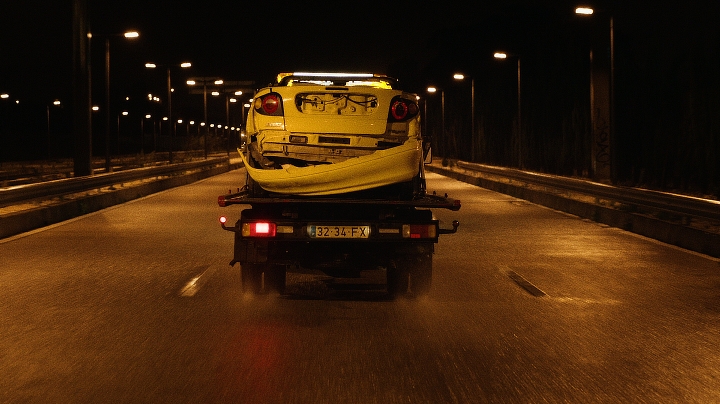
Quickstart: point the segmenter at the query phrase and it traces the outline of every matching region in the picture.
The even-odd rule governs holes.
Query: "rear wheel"
[[[260,293],[262,286],[262,275],[263,269],[261,265],[248,263],[244,263],[241,265],[242,289],[243,293],[251,293],[256,294]]]
[[[414,259],[409,269],[410,277],[410,291],[416,296],[420,296],[428,294],[431,288],[432,280],[432,252],[429,253],[421,254]]]
[[[265,291],[268,292],[272,291],[277,292],[284,295],[286,287],[286,265],[268,265],[265,270]]]
[[[393,298],[406,294],[408,292],[409,278],[409,271],[403,266],[394,263],[387,268],[387,290],[389,295]]]
[[[286,267],[282,265],[260,264],[254,263],[245,263],[241,265],[242,289],[244,293],[260,294],[263,290],[263,282],[265,292],[275,291],[281,294],[285,294],[286,280]]]

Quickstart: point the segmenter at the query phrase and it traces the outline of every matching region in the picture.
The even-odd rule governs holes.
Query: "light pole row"
[[[167,104],[168,118],[169,122],[172,122],[172,91],[173,91],[171,83],[171,67],[189,68],[193,65],[189,62],[184,62],[179,64],[168,64],[160,65],[153,63],[146,63],[145,67],[150,69],[154,69],[160,66],[164,66],[166,68],[167,94]],[[173,153],[172,155],[173,147],[174,129],[174,125],[168,125],[169,135],[169,163],[173,163]]]
[[[603,181],[612,181],[614,166],[613,155],[611,148],[615,130],[614,123],[615,108],[614,104],[615,68],[614,20],[612,16],[609,16],[609,34],[610,50],[609,73],[608,78],[604,79],[602,67],[598,67],[597,56],[590,52],[591,64],[590,100],[591,104],[591,117],[593,132],[591,163],[595,179]],[[500,60],[505,60],[513,56],[517,61],[517,113],[516,122],[517,144],[517,160],[519,169],[524,167],[522,144],[522,106],[521,59],[520,55],[509,54],[505,52],[495,52],[493,58]],[[471,79],[471,160],[475,160],[476,141],[475,137],[475,85],[474,78]],[[441,90],[441,135],[445,144],[445,108],[444,91]],[[582,16],[590,16],[594,14],[594,10],[589,7],[576,7],[575,14]],[[466,75],[456,72],[452,77],[456,80],[464,80]],[[427,92],[431,94],[438,92],[437,87],[432,86],[427,88]],[[607,83],[607,90],[603,92],[605,83]],[[427,102],[424,110],[427,117]],[[426,122],[424,130],[428,131]],[[442,150],[446,155],[448,150]]]

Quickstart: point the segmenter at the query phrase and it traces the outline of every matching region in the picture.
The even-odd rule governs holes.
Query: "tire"
[[[248,263],[244,263],[241,265],[242,289],[243,293],[247,293],[258,294],[261,292],[262,284],[262,274],[263,270],[261,265]]]
[[[277,292],[282,295],[285,294],[286,284],[286,265],[270,265],[266,267],[265,274],[265,292]]]
[[[401,266],[395,265],[390,265],[387,270],[387,291],[391,298],[395,298],[399,296],[404,295],[408,292],[409,280],[409,272]]]
[[[410,269],[410,291],[416,296],[422,296],[428,294],[430,291],[432,283],[432,253],[428,254],[425,254],[418,256]]]

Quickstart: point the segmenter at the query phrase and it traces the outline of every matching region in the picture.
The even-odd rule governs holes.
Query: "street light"
[[[50,116],[51,118],[50,111],[50,105],[46,105],[47,123],[47,136],[48,158],[52,157],[51,154],[52,147],[51,146],[51,133]],[[52,103],[53,106],[57,107],[61,107],[61,101],[56,99]],[[2,98],[6,98],[8,97],[4,97]]]
[[[136,31],[128,31],[121,34],[113,34],[105,36],[105,92],[106,100],[105,105],[106,109],[105,114],[106,121],[105,130],[105,166],[106,172],[110,172],[111,167],[109,142],[110,134],[110,38],[122,36],[128,39],[134,39],[139,37],[139,33]],[[92,37],[92,34],[88,34],[89,41]]]
[[[522,130],[521,85],[521,59],[519,55],[514,55],[503,52],[495,52],[493,56],[499,60],[504,60],[511,56],[516,57],[517,61],[517,137],[518,159],[518,168],[524,168],[522,146]]]
[[[189,68],[193,65],[189,62],[184,62],[179,64],[170,64],[160,65],[153,63],[146,63],[145,66],[146,68],[153,69],[162,66],[166,67],[167,77],[167,85],[168,113],[167,120],[172,123],[172,99],[171,74],[171,67]],[[169,137],[170,140],[169,145],[169,162],[171,165],[173,161],[172,152],[172,145],[173,139],[174,125],[168,125]]]
[[[606,78],[604,72],[606,65],[600,63],[597,59],[602,59],[602,52],[594,53],[592,49],[590,53],[591,77],[591,117],[593,133],[591,160],[591,165],[595,179],[614,181],[615,176],[614,172],[615,168],[612,146],[615,132],[615,102],[614,98],[615,88],[615,55],[614,32],[614,20],[612,15],[609,15],[609,40],[610,50],[609,73]],[[575,13],[580,16],[586,17],[594,15],[595,10],[585,6],[575,8]],[[607,89],[602,88],[607,82]]]
[[[198,77],[189,79],[186,83],[191,86],[202,84],[203,88],[203,118],[204,122],[208,122],[207,113],[207,86],[210,82],[215,85],[219,85],[223,84],[223,80],[217,77]],[[207,159],[208,150],[207,135],[208,130],[206,127],[203,132],[204,154],[205,159]]]
[[[442,143],[446,143],[445,128],[445,95],[444,90],[440,90],[441,94],[441,129],[440,134],[442,138]],[[443,157],[443,164],[444,166],[447,162],[446,148],[444,144],[442,148],[440,148],[440,152]],[[434,86],[430,86],[426,88],[428,93],[433,94],[439,90]],[[440,146],[440,142],[438,142],[438,146]]]
[[[141,134],[140,138],[141,150],[141,155],[144,156],[144,143],[145,131],[144,124],[145,120],[151,119],[153,118],[151,114],[147,114],[140,120],[141,126]],[[155,124],[154,120],[151,121],[153,128],[153,150],[154,152],[155,140]]]
[[[475,83],[474,78],[471,78],[471,160],[475,162],[475,151],[476,147],[475,142],[475,89]],[[455,80],[462,81],[466,78],[464,74],[460,73],[456,73],[452,76]]]

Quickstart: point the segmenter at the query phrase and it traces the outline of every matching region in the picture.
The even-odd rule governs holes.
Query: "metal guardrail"
[[[110,186],[116,184],[130,182],[152,177],[170,176],[187,171],[208,169],[223,164],[229,164],[229,157],[219,157],[205,160],[180,163],[160,166],[146,167],[95,175],[88,177],[69,178],[16,186],[0,189],[0,207],[24,201],[75,193]]]
[[[575,192],[632,206],[645,207],[687,216],[716,220],[720,221],[720,201],[711,200],[657,191],[636,188],[607,185],[586,180],[551,175],[524,171],[515,169],[490,166],[459,161],[455,165],[466,170],[498,176],[530,184],[547,187],[559,191]]]

